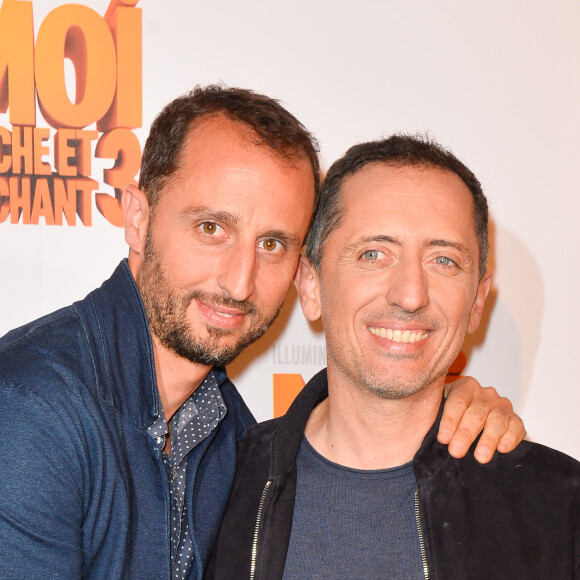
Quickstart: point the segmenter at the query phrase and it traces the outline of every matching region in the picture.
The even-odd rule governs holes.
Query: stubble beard
[[[400,400],[408,398],[424,390],[445,373],[441,373],[437,376],[429,376],[426,374],[420,376],[414,377],[411,384],[408,379],[401,376],[390,376],[388,384],[382,383],[378,377],[365,377],[364,386],[371,392],[380,398],[386,400]]]
[[[357,364],[354,373],[342,363],[340,357],[332,357],[334,364],[340,374],[346,377],[351,384],[358,385],[360,389],[366,390],[381,399],[386,400],[401,400],[412,396],[424,390],[438,378],[427,373],[417,373],[410,377],[402,373],[398,374],[391,373],[387,376],[380,372],[372,370],[368,364],[363,360]],[[397,364],[394,360],[392,364]]]
[[[411,362],[415,357],[411,355],[401,355],[391,354],[385,355],[384,362],[390,367],[388,372],[373,368],[373,364],[363,356],[355,363],[354,368],[349,368],[343,363],[344,353],[333,353],[329,347],[328,354],[328,361],[332,360],[335,367],[350,382],[384,400],[399,400],[411,397],[425,390],[445,375],[454,358],[450,357],[448,364],[439,365],[435,368],[430,368],[427,364],[426,368],[418,369],[411,373],[402,368],[400,373],[396,371],[396,365],[405,365],[406,361]],[[442,329],[439,321],[433,318],[397,310],[372,316],[369,320],[384,318],[406,322],[417,322],[421,326],[438,330]]]
[[[224,296],[195,289],[185,293],[178,292],[165,276],[159,259],[156,254],[149,227],[147,232],[143,263],[137,275],[137,284],[140,290],[151,333],[169,350],[191,362],[208,366],[224,366],[230,363],[248,346],[260,338],[272,324],[281,310],[281,306],[271,315],[260,315],[255,304],[249,301],[240,302]],[[203,337],[194,335],[189,326],[187,315],[188,308],[194,299],[216,306],[233,307],[245,313],[251,320],[250,328],[233,344],[223,344],[223,339],[233,332],[229,330],[206,326],[207,336]]]

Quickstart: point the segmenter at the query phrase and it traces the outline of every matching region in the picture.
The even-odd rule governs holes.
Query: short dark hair
[[[146,193],[150,208],[155,206],[166,183],[179,168],[180,154],[190,132],[203,118],[214,115],[222,115],[251,129],[256,145],[266,147],[278,157],[290,164],[301,158],[308,159],[312,168],[315,187],[315,203],[318,198],[320,179],[318,152],[319,148],[316,139],[303,125],[276,100],[248,89],[230,88],[220,85],[209,85],[204,87],[198,86],[191,91],[175,99],[162,110],[153,122],[143,151],[139,181],[139,188]]]
[[[305,253],[312,265],[318,269],[321,262],[323,247],[330,233],[339,226],[343,217],[341,191],[344,182],[367,165],[373,163],[382,163],[397,167],[432,167],[451,171],[461,178],[472,194],[474,207],[474,220],[479,249],[479,274],[481,279],[486,269],[489,246],[488,233],[488,205],[480,183],[471,170],[449,151],[432,139],[422,135],[409,135],[397,134],[386,139],[359,144],[352,147],[339,159],[332,164],[323,181],[317,209],[312,224],[305,241]]]

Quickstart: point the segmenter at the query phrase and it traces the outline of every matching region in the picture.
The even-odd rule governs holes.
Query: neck
[[[345,388],[334,380],[329,371],[329,397],[314,410],[306,426],[305,434],[310,443],[321,455],[338,464],[357,469],[381,469],[399,466],[411,461],[436,418],[443,391],[443,380],[407,398],[396,400],[385,400],[366,390],[351,387]]]
[[[179,408],[199,386],[211,370],[210,366],[193,363],[164,347],[155,336],[152,336],[157,386],[167,423]]]

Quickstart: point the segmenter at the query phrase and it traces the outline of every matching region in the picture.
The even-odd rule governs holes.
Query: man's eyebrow
[[[348,252],[355,251],[362,246],[369,244],[376,243],[384,243],[391,244],[396,246],[400,246],[403,244],[398,240],[392,236],[382,235],[373,235],[371,236],[362,236],[357,239],[349,245],[345,247],[345,251]]]
[[[235,224],[239,224],[239,216],[230,212],[218,210],[203,206],[196,206],[183,209],[177,215],[177,219],[181,221],[188,221],[200,219],[205,220],[212,221]]]
[[[461,243],[443,239],[431,239],[433,240],[428,240],[427,245],[429,247],[444,247],[453,248],[457,250],[466,256],[471,257],[471,253],[469,249]]]

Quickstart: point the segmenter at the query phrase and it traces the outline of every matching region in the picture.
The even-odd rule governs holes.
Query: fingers
[[[445,387],[449,387],[438,434],[438,440],[443,444],[449,444],[453,435],[457,430],[461,420],[477,392],[482,388],[476,380],[470,377],[462,377]],[[484,425],[482,420],[480,428]],[[456,438],[456,443],[460,440]]]
[[[505,398],[505,406],[498,409],[492,409],[487,417],[482,435],[479,440],[474,453],[475,458],[481,463],[486,463],[490,461],[496,449],[501,438],[508,430],[511,414],[513,414],[511,403]]]
[[[506,397],[500,397],[493,387],[482,388],[473,378],[452,386],[445,406],[438,437],[440,443],[449,443],[449,452],[453,457],[462,458],[483,428],[483,432],[474,452],[475,459],[483,464],[489,462],[496,450],[504,453],[514,449],[527,434],[522,421],[514,412],[511,402]]]
[[[522,420],[518,415],[515,414],[510,418],[508,430],[501,438],[496,449],[502,453],[506,453],[512,451],[520,444],[527,434],[525,427]]]
[[[503,454],[512,451],[522,441],[526,434],[526,430],[520,417],[514,414],[507,420],[507,427],[505,417],[496,421],[496,416],[493,410],[488,417],[483,433],[476,447],[474,454],[475,458],[481,463],[486,463],[490,461],[496,449]]]

